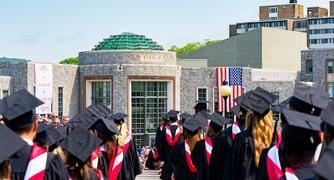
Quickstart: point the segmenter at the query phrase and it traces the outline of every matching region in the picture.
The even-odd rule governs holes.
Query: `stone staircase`
[[[135,180],[156,180],[160,179],[160,175],[157,173],[160,171],[156,170],[143,170],[142,174],[141,174],[135,178],[137,179]]]

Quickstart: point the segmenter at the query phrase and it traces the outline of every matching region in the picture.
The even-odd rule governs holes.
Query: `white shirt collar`
[[[33,141],[29,139],[22,138],[28,145],[33,146]]]
[[[179,123],[175,122],[170,124],[172,125],[170,126],[175,125],[179,125],[177,124]]]

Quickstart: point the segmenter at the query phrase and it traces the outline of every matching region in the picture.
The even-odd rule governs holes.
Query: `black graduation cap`
[[[183,113],[182,114],[181,112],[180,117],[185,120],[190,118],[194,116],[186,112]]]
[[[103,133],[101,134],[106,134],[111,135],[120,134],[119,130],[118,130],[117,126],[114,122],[113,120],[106,118],[101,118],[101,119],[95,122],[92,126],[92,128],[96,129],[97,131]]]
[[[198,130],[199,129],[201,128],[201,124],[199,123],[199,119],[195,117],[191,117],[191,118],[185,120],[185,121],[182,126],[184,126],[182,127],[186,130],[192,135],[196,134]]]
[[[61,134],[62,138],[63,138],[67,137],[68,133],[69,130],[67,126],[59,126],[55,129]]]
[[[284,110],[283,108],[283,114],[285,117],[289,126],[291,126],[305,129],[315,131],[320,131],[320,123],[321,125],[320,117],[307,114],[296,111],[290,110],[285,108]]]
[[[64,137],[54,126],[50,125],[43,124],[39,124],[39,125],[36,136],[34,140],[39,146],[44,147],[47,145],[50,147],[55,145],[56,147]]]
[[[103,141],[86,130],[80,127],[76,127],[61,144],[61,147],[66,150],[82,162],[84,162],[89,158],[92,153]]]
[[[19,130],[28,127],[31,123],[35,121],[35,111],[34,113],[35,108],[43,104],[43,102],[38,99],[31,94],[26,90],[21,90],[17,92],[16,92],[11,95],[4,98],[0,101],[0,113],[4,118],[6,125],[13,129]]]
[[[278,99],[278,97],[268,91],[263,89],[259,87],[257,87],[251,94],[250,92],[249,98],[246,100],[252,105],[248,108],[254,112],[260,115],[264,115],[267,113],[271,106],[274,101]]]
[[[288,107],[288,106],[290,99],[289,97],[288,99],[287,99],[283,101],[277,105],[273,106],[272,109],[273,112],[282,113],[283,109]]]
[[[129,116],[126,115],[128,114],[121,113],[117,113],[113,115],[112,118],[114,119],[115,123],[119,124],[123,124],[124,123],[124,119]]]
[[[328,104],[328,107],[324,110],[322,111],[321,116],[321,120],[332,127],[334,127],[334,102],[332,101],[331,100]]]
[[[94,105],[90,105],[87,109],[86,107],[86,110],[91,113],[93,118],[98,119],[102,117],[106,117],[109,115],[107,114],[106,114],[104,109],[101,108],[101,104],[100,106],[96,105],[92,104]]]
[[[0,164],[6,160],[7,160],[14,154],[26,145],[26,143],[16,134],[3,124],[0,124],[0,145],[1,149],[0,154]]]
[[[253,90],[249,91],[243,95],[238,97],[239,98],[234,99],[235,102],[242,108],[248,111],[249,111],[252,105],[250,101],[249,102],[249,97],[253,92]]]
[[[323,92],[319,89],[309,86],[301,82],[297,81],[296,80],[293,95],[290,99],[289,104],[292,108],[298,111],[310,114],[319,115],[320,115],[321,111],[327,107],[329,100],[329,95]]]
[[[110,109],[106,106],[102,104],[100,104],[96,105],[100,108],[101,112],[104,112],[102,113],[106,115],[104,116],[106,116],[112,113]]]
[[[307,114],[287,109],[283,109],[283,115],[287,121],[287,125],[285,127],[282,132],[282,136],[284,144],[288,144],[283,146],[284,152],[287,153],[298,153],[308,151],[313,152],[321,140],[318,132],[320,131],[320,117]]]
[[[73,128],[77,126],[79,126],[85,129],[89,129],[98,119],[98,118],[86,109],[86,110],[83,111],[74,116],[70,122],[69,123],[69,127]]]
[[[210,126],[214,124],[215,126],[222,127],[226,124],[230,124],[232,121],[232,120],[222,116],[223,115],[221,115],[217,113],[215,113],[211,114],[208,118],[212,121],[210,121]]]
[[[236,106],[232,107],[232,109],[231,109],[233,113],[234,114],[238,117],[236,118],[240,118],[241,113],[240,106],[238,105],[234,105]]]
[[[175,110],[171,110],[165,115],[169,118],[177,118],[177,116],[179,113],[180,112]]]
[[[207,103],[209,103],[209,101],[203,100],[197,100],[196,103],[197,104],[193,107],[196,109],[203,110],[207,110]]]
[[[195,114],[196,119],[200,121],[202,129],[205,130],[206,130],[209,117],[209,113],[207,111],[203,110]]]
[[[320,159],[317,165],[314,170],[317,175],[324,179],[332,179],[334,176],[334,172],[332,168],[334,167],[334,142],[331,142],[328,146],[324,151],[320,158]]]

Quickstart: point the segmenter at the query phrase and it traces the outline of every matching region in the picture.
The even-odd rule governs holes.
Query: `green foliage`
[[[220,41],[221,40],[211,40],[208,39],[204,40],[204,42],[195,42],[189,43],[184,46],[180,48],[174,45],[168,50],[171,51],[178,53],[176,54],[179,55],[187,53],[191,51],[192,51],[208,46],[216,43]]]
[[[60,61],[59,64],[71,64],[78,65],[79,63],[79,58],[77,57],[69,57],[71,58],[67,58]]]

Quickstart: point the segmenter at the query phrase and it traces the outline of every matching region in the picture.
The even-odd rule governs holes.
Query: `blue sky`
[[[0,0],[0,56],[26,58],[36,61],[51,62],[57,62],[63,58],[77,56],[78,52],[92,49],[96,44],[104,38],[114,34],[118,34],[124,32],[132,32],[145,35],[162,45],[166,49],[173,45],[181,46],[189,42],[203,41],[205,39],[224,39],[228,37],[228,25],[234,23],[258,19],[258,5],[280,4],[289,2],[286,0],[235,0],[231,1],[223,0],[110,0],[58,0],[54,1],[38,0]],[[311,6],[319,6],[328,8],[329,4],[329,0],[299,0],[298,2],[306,7]]]

